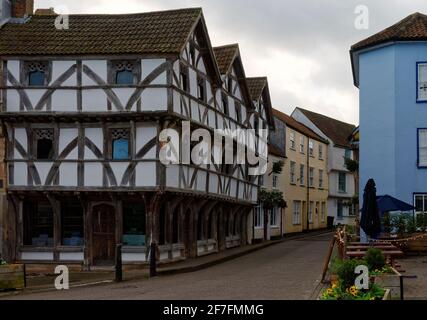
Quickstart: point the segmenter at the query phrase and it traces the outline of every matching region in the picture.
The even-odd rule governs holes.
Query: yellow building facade
[[[276,124],[282,128],[281,132],[273,134],[272,140],[273,148],[278,148],[273,144],[277,141],[282,142],[281,151],[285,151],[284,165],[282,173],[278,175],[272,174],[271,179],[272,186],[274,180],[278,190],[282,191],[288,207],[282,210],[282,233],[287,234],[300,232],[311,230],[323,229],[327,227],[327,210],[328,188],[329,184],[328,177],[327,162],[328,164],[327,144],[324,140],[308,128],[280,111],[275,110],[274,113]],[[272,155],[271,160],[277,159],[277,155]]]

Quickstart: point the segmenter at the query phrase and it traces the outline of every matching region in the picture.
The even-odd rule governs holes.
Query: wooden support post
[[[115,281],[117,282],[121,282],[123,279],[122,260],[122,244],[120,243],[116,245],[115,268]]]
[[[156,264],[157,246],[155,242],[152,242],[150,248],[150,277],[154,277],[157,276]]]

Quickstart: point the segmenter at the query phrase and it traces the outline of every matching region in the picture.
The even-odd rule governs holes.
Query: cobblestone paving
[[[326,253],[332,234],[315,235],[301,239],[289,240],[236,259],[210,268],[191,273],[160,277],[148,280],[139,280],[124,282],[120,284],[111,284],[99,286],[72,288],[67,291],[55,291],[35,293],[27,293],[9,297],[8,299],[163,299],[219,299],[223,300],[244,299],[309,299],[319,282]]]

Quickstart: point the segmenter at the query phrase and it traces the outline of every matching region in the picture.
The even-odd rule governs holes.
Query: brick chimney
[[[34,0],[11,0],[12,8],[12,17],[15,18],[21,18],[28,15],[33,14],[34,10]]]

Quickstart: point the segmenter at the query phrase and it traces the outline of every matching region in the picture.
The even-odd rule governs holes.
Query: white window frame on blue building
[[[427,62],[417,62],[417,102],[426,103],[427,103]]]

